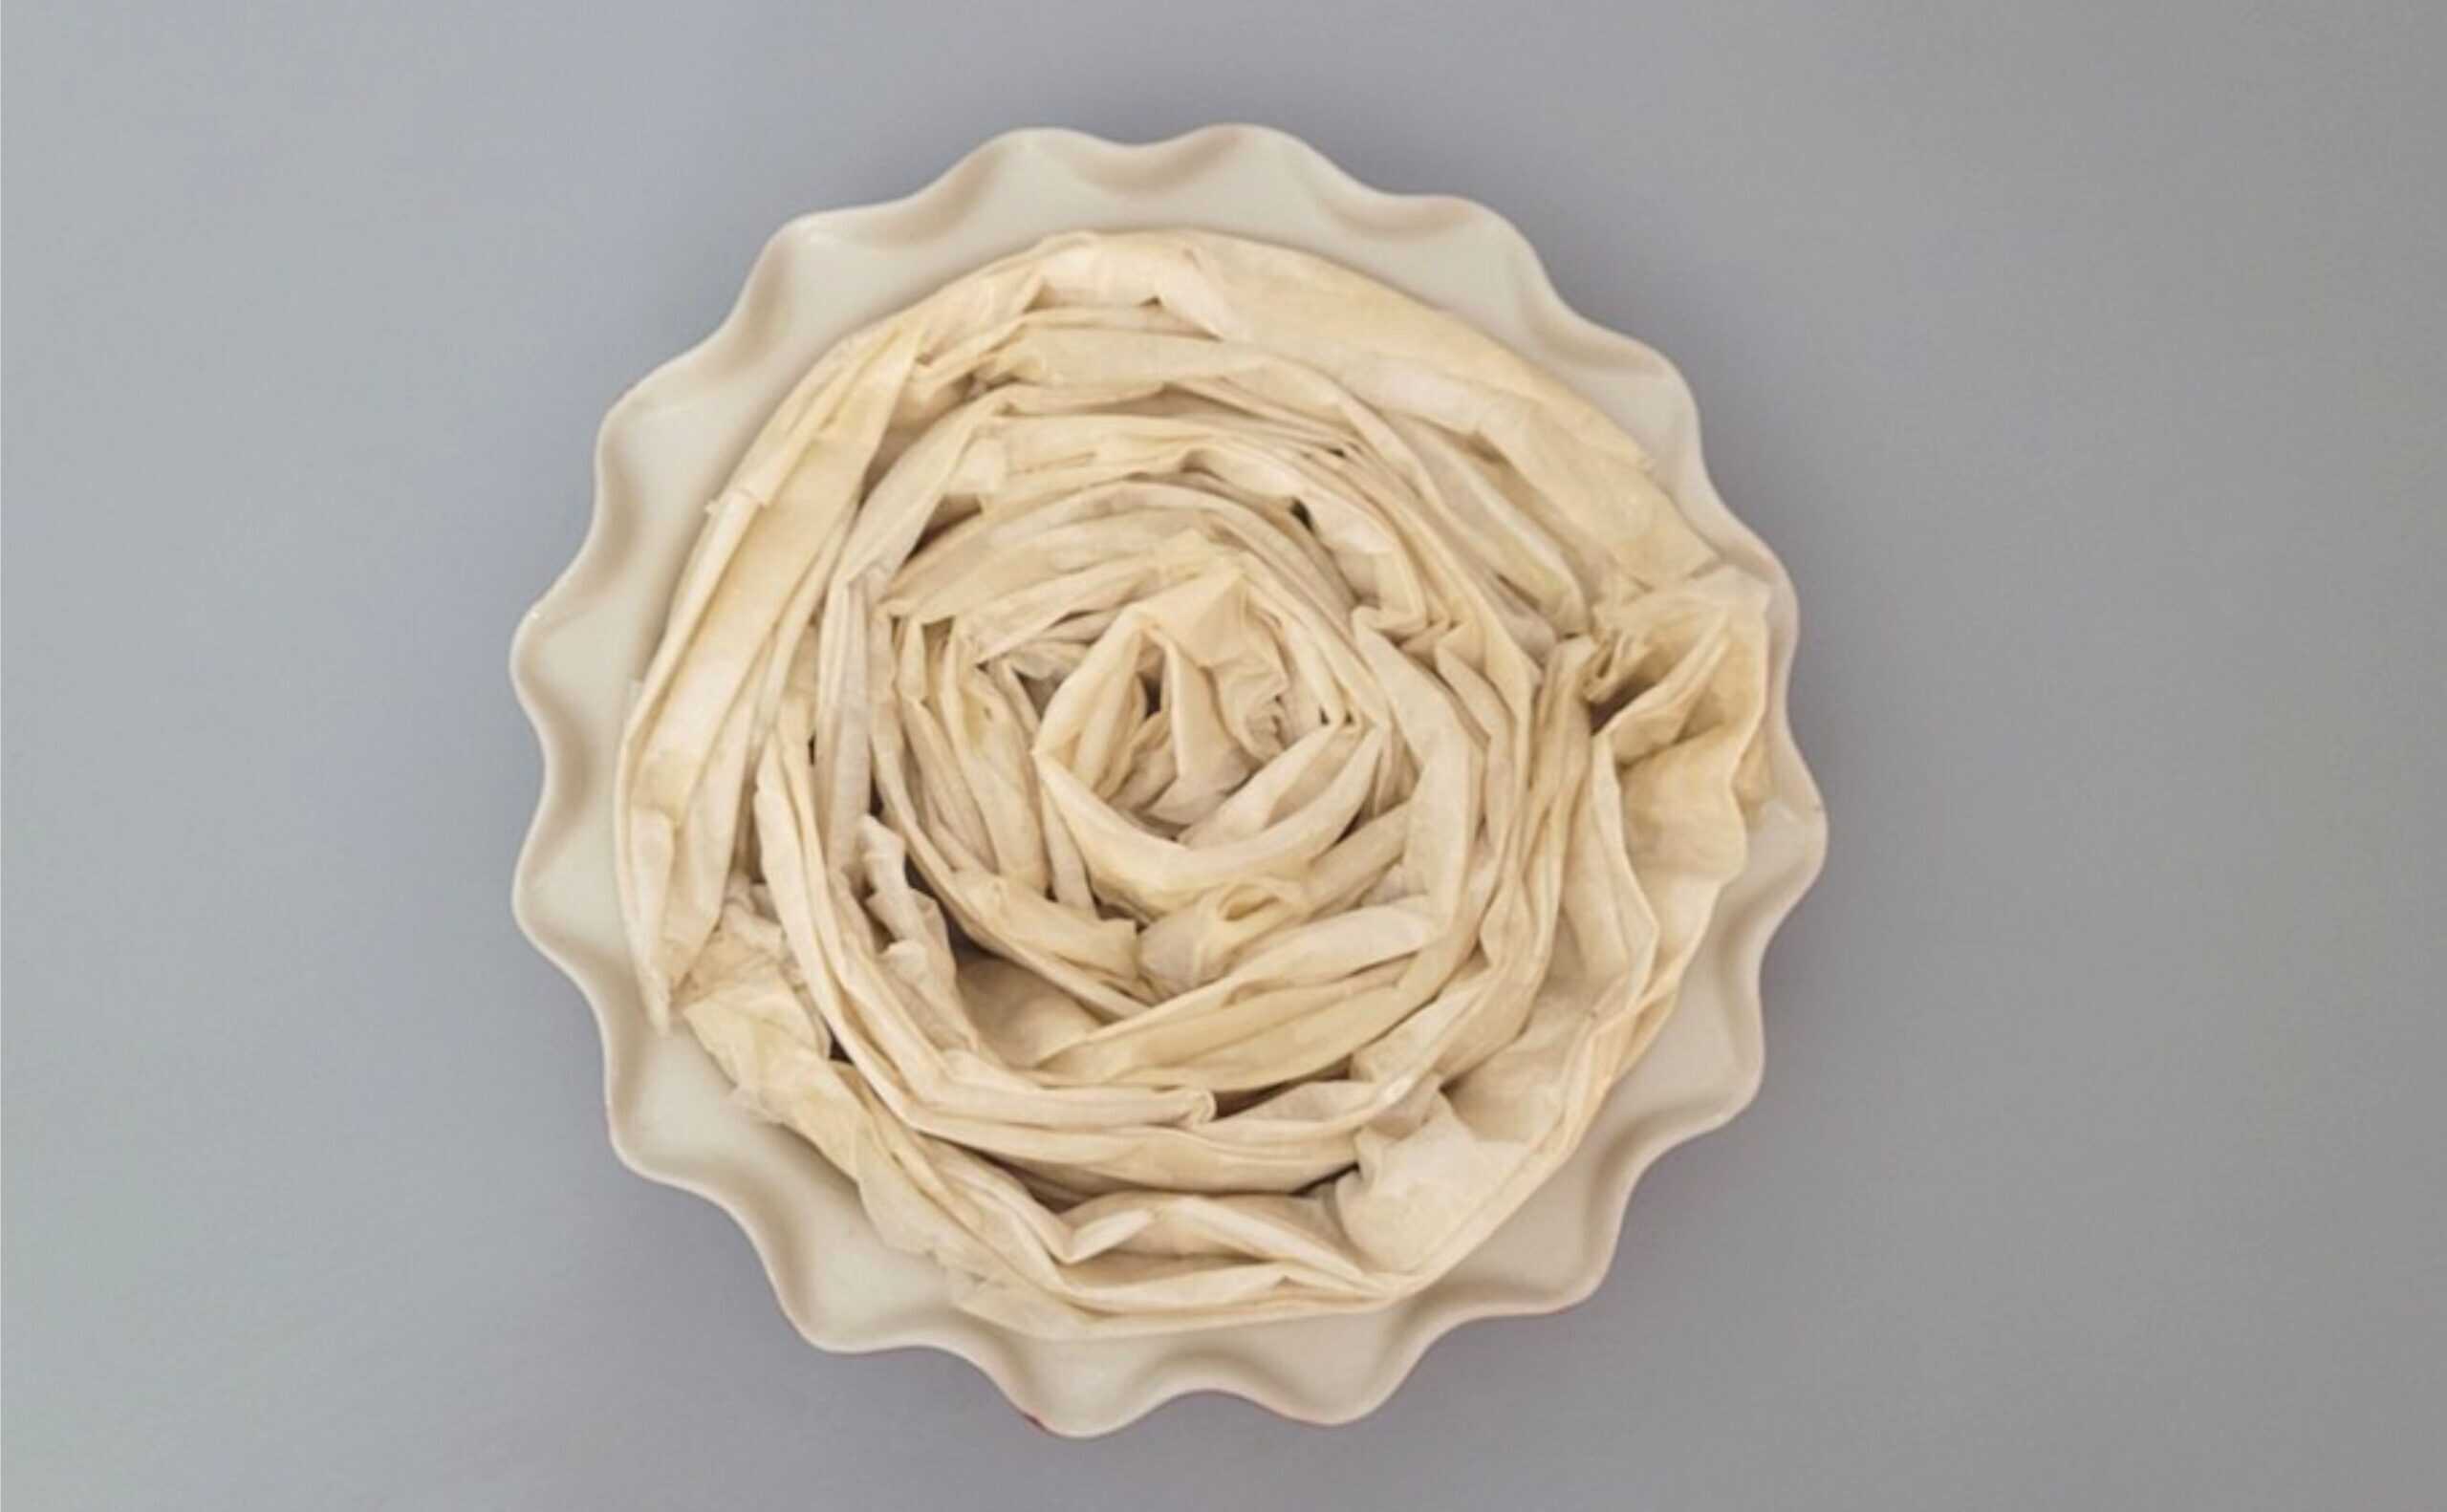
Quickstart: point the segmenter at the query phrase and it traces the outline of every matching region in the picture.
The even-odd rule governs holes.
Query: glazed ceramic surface
[[[1142,147],[1043,129],[996,138],[921,191],[895,203],[812,214],[781,229],[755,263],[737,307],[711,337],[645,378],[612,408],[598,440],[596,520],[576,560],[525,619],[513,647],[512,675],[543,745],[544,794],[517,873],[514,902],[522,927],[586,994],[604,1036],[610,1134],[622,1159],[645,1176],[702,1194],[734,1215],[758,1249],[788,1316],[817,1346],[849,1352],[921,1344],[956,1352],[985,1371],[1024,1413],[1064,1434],[1110,1431],[1186,1391],[1224,1390],[1306,1420],[1346,1421],[1383,1401],[1434,1339],[1471,1318],[1551,1310],[1585,1297],[1604,1276],[1637,1176],[1663,1151],[1733,1116],[1756,1091],[1762,1062],[1758,968],[1769,936],[1818,871],[1826,820],[1785,716],[1796,621],[1791,585],[1777,561],[1717,498],[1700,463],[1696,411],[1687,386],[1657,353],[1583,319],[1560,302],[1521,234],[1485,208],[1453,198],[1387,195],[1359,184],[1293,138],[1251,127],[1216,127]],[[1748,869],[1726,892],[1668,1026],[1618,1086],[1581,1148],[1490,1241],[1427,1291],[1377,1312],[1146,1337],[1054,1342],[1020,1336],[957,1310],[933,1261],[885,1247],[845,1178],[794,1135],[747,1113],[694,1040],[649,1027],[620,935],[611,847],[613,761],[630,687],[654,647],[674,580],[712,499],[762,420],[812,360],[837,339],[978,266],[1062,229],[1177,227],[1222,230],[1323,254],[1460,315],[1540,364],[1603,409],[1653,453],[1657,474],[1699,532],[1731,562],[1774,586],[1769,746],[1774,793],[1757,816]]]

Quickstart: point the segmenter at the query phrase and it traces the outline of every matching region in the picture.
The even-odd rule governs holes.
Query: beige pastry
[[[1639,447],[1590,405],[1461,322],[1320,259],[1211,233],[1063,235],[960,280],[827,353],[774,414],[710,510],[622,740],[617,828],[624,913],[650,1012],[687,1024],[756,1110],[795,1129],[855,1181],[882,1234],[961,1277],[966,1308],[1038,1335],[1148,1331],[1384,1305],[1447,1270],[1555,1169],[1663,1021],[1722,887],[1743,869],[1767,688],[1766,587],[1716,559],[1648,475]]]

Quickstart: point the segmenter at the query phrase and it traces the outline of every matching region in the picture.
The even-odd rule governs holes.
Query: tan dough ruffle
[[[711,508],[622,739],[617,821],[623,909],[650,1012],[691,1028],[755,1109],[799,1132],[855,1181],[884,1237],[950,1269],[970,1310],[1042,1336],[1176,1328],[1384,1305],[1447,1270],[1558,1166],[1662,1022],[1722,888],[1743,868],[1767,687],[1766,587],[1716,559],[1649,476],[1638,445],[1564,387],[1455,319],[1315,257],[1215,234],[1063,235],[960,280],[828,352],[775,412]]]

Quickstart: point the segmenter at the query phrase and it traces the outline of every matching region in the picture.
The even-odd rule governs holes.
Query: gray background
[[[6,1487],[11,1508],[1344,1507],[2435,1507],[2447,1493],[2447,1014],[2443,1014],[2447,252],[2438,6],[1614,7],[1095,4],[22,4],[6,26]],[[1044,1437],[946,1356],[824,1357],[790,1332],[745,1240],[710,1206],[625,1174],[604,1143],[595,1031],[574,991],[514,934],[505,897],[537,768],[502,669],[511,626],[579,540],[596,421],[619,389],[716,323],[767,232],[801,209],[904,194],[995,130],[1045,121],[1144,140],[1221,118],[1279,123],[1382,186],[1474,195],[1520,223],[1578,307],[1671,353],[1698,388],[1722,491],[1790,562],[1805,604],[1796,718],[1834,814],[1832,865],[1769,957],[1769,1075],[1756,1109],[1647,1179],[1605,1288],[1567,1316],[1464,1328],[1367,1423],[1326,1433],[1202,1397],[1086,1446]]]

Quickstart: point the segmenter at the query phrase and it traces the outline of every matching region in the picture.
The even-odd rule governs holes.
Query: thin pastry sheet
[[[1748,812],[1764,793],[1769,587],[1721,560],[1684,522],[1633,441],[1585,401],[1465,324],[1320,258],[1219,234],[1170,231],[1059,236],[970,275],[834,346],[776,410],[708,512],[621,742],[616,829],[623,913],[650,1016],[696,1034],[754,1110],[797,1131],[852,1178],[886,1240],[942,1263],[969,1310],[1041,1337],[1155,1331],[1375,1307],[1421,1289],[1466,1254],[1559,1165],[1664,1021],[1721,893],[1745,863]]]

